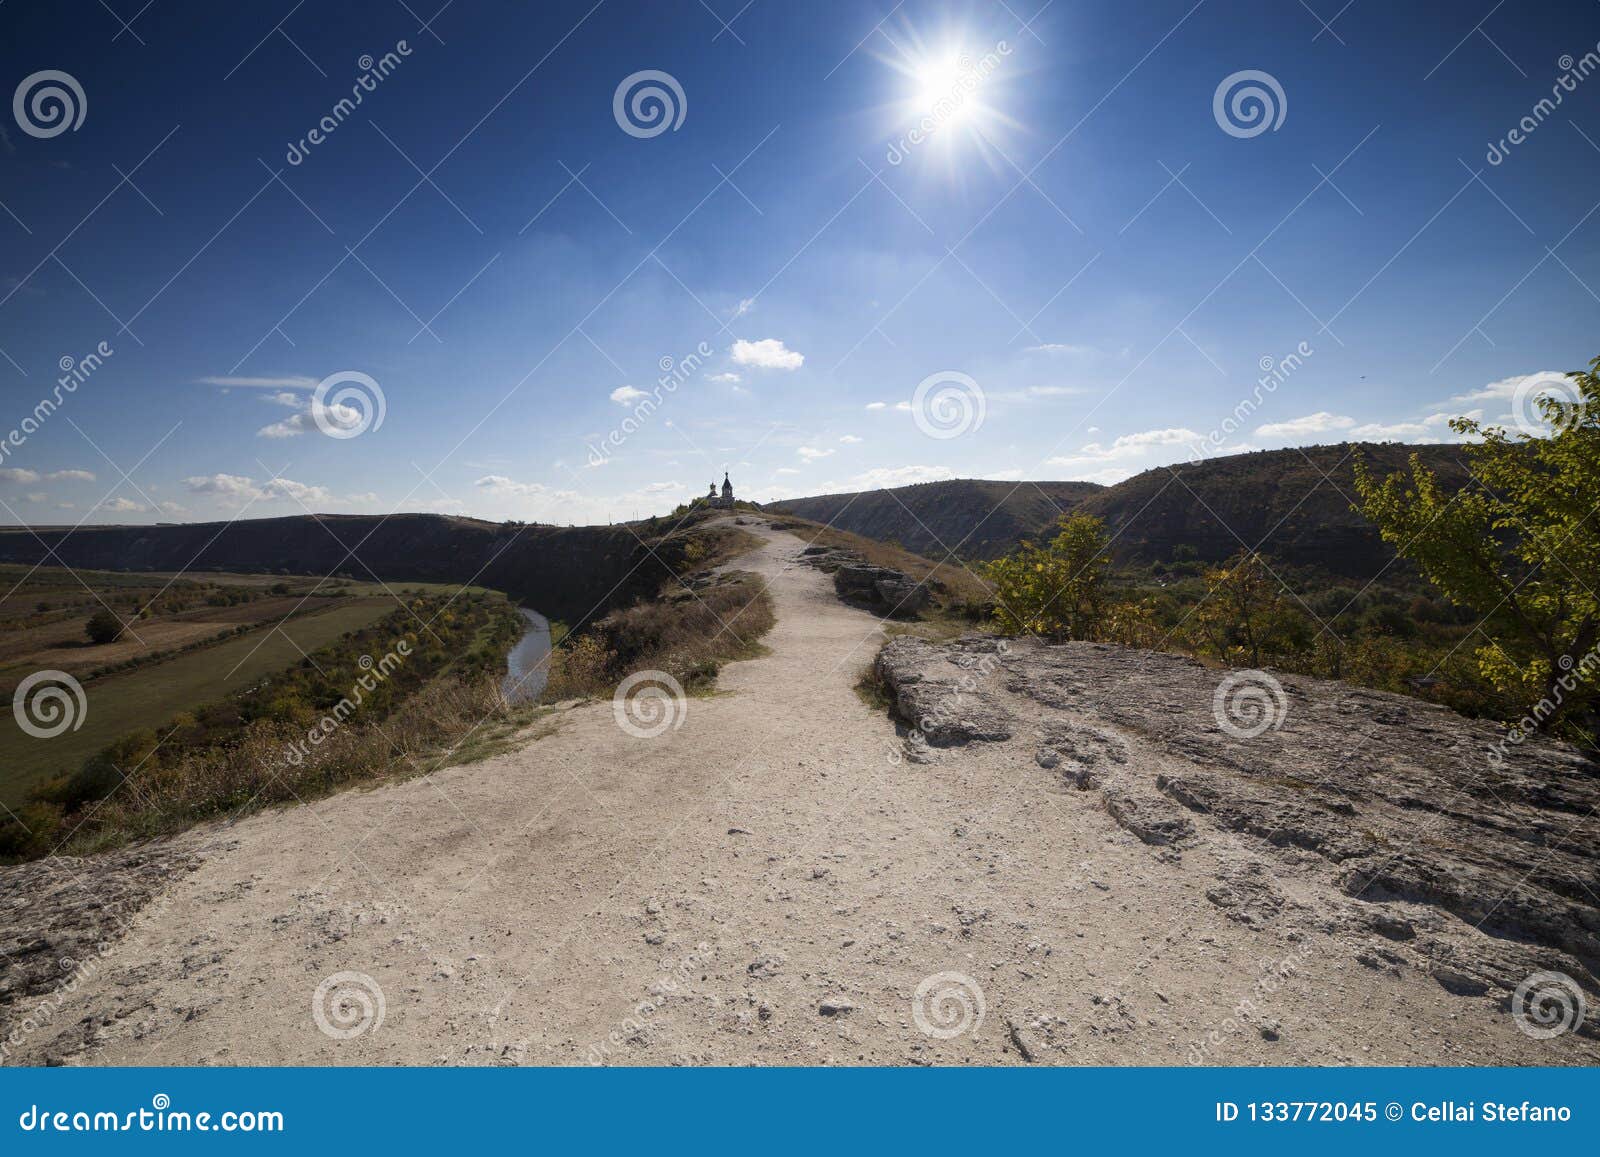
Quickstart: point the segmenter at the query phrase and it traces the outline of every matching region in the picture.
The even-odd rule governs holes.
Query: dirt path
[[[1557,1060],[1482,1002],[1462,1002],[1422,976],[1382,982],[1312,934],[1252,929],[1222,918],[1203,895],[1216,876],[1202,853],[1173,862],[1130,837],[1090,801],[1029,760],[900,761],[895,727],[851,690],[882,639],[876,619],[838,603],[825,576],[796,563],[799,539],[755,525],[768,544],[739,563],[766,576],[779,615],[767,657],[726,667],[716,697],[690,700],[681,728],[643,739],[619,728],[609,701],[565,711],[559,731],[504,756],[378,790],[357,791],[189,838],[210,848],[204,865],[172,885],[16,1057],[25,1063],[216,1064],[917,1063],[1183,1063],[1201,1041],[1211,1063],[1518,1063]],[[382,1023],[334,997],[323,1001],[329,1032],[312,1015],[318,986],[337,973],[362,974],[343,986],[382,1004]],[[1264,992],[1260,977],[1288,960],[1292,975]]]

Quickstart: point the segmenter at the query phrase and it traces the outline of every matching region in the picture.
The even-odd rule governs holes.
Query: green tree
[[[1191,616],[1191,628],[1201,646],[1213,652],[1222,663],[1243,662],[1255,668],[1261,664],[1263,655],[1283,655],[1309,645],[1307,623],[1263,558],[1253,551],[1242,551],[1222,566],[1205,571],[1206,593]]]
[[[1594,505],[1600,495],[1600,357],[1586,371],[1571,372],[1570,398],[1547,396],[1536,399],[1544,430],[1517,434],[1467,418],[1453,419],[1452,429],[1482,441],[1465,448],[1472,479],[1459,493],[1450,494],[1414,455],[1408,470],[1378,481],[1358,462],[1355,476],[1364,512],[1401,556],[1410,560],[1451,600],[1477,614],[1489,642],[1475,653],[1480,671],[1515,702],[1533,705],[1528,715],[1534,730],[1548,730],[1600,700],[1600,599],[1600,525]]]
[[[90,642],[97,645],[114,642],[121,634],[124,628],[123,622],[109,610],[102,609],[95,612],[86,623],[85,632]]]
[[[1095,635],[1105,607],[1110,542],[1101,519],[1082,513],[1060,519],[1060,533],[1044,548],[1025,541],[1016,553],[989,564],[988,575],[995,588],[995,615],[1002,632],[1084,640]]]

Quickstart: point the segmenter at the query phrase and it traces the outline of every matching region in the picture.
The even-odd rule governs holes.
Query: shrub
[[[117,616],[107,609],[98,610],[88,619],[85,629],[87,637],[92,644],[99,645],[108,644],[117,640],[124,630],[124,624]]]
[[[989,564],[988,577],[995,587],[995,617],[1003,633],[1079,639],[1094,638],[1105,603],[1105,588],[1109,562],[1109,541],[1102,522],[1089,514],[1078,514],[1061,519],[1060,532],[1045,549],[1026,541],[1016,553]]]

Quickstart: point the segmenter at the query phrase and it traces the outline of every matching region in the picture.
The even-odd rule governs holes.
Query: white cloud
[[[775,470],[775,474],[780,475],[797,475],[802,472],[796,468],[788,467],[780,467]]]
[[[842,444],[861,444],[864,440],[856,435],[846,434],[839,437],[838,441]]]
[[[1438,412],[1418,420],[1388,424],[1370,423],[1356,427],[1350,431],[1352,437],[1368,440],[1428,443],[1458,440],[1458,436],[1449,429],[1448,422],[1457,414]],[[1481,417],[1482,410],[1475,410],[1465,416]]]
[[[121,496],[119,496],[101,504],[99,509],[115,513],[149,513],[149,507]]]
[[[737,383],[743,380],[741,375],[733,372],[723,372],[709,375],[708,380],[713,382],[724,383]]]
[[[824,449],[807,446],[797,447],[797,453],[804,461],[808,463],[828,457],[836,453],[832,448]]]
[[[1018,390],[991,392],[988,396],[997,400],[1019,402],[1026,402],[1044,398],[1060,397],[1080,395],[1085,392],[1082,388],[1062,385],[1037,385]]]
[[[251,377],[247,376],[209,376],[196,379],[196,383],[229,388],[262,388],[281,389],[286,388],[308,390],[315,388],[319,380],[301,375]]]
[[[900,401],[895,404],[894,408],[898,411],[910,411],[912,407],[909,401]]]
[[[323,425],[341,429],[353,429],[360,425],[364,415],[359,409],[342,403],[327,405],[311,400],[303,410],[289,417],[263,427],[257,430],[257,436],[271,438],[295,437],[321,428],[316,419],[319,412],[323,418]]]
[[[880,401],[876,401],[867,404],[865,408],[870,411],[884,410],[888,404]]]
[[[305,403],[302,395],[289,391],[280,391],[261,398],[266,402],[292,408],[299,408]]]
[[[845,488],[856,490],[899,487],[923,482],[948,480],[956,477],[949,468],[940,466],[912,465],[894,468],[876,468],[854,476],[842,484]]]
[[[732,315],[736,318],[743,316],[748,313],[753,309],[755,302],[755,298],[745,298],[740,300]]]
[[[183,479],[183,485],[192,493],[210,495],[225,505],[241,505],[253,501],[269,501],[288,500],[300,503],[329,502],[334,496],[324,487],[305,484],[286,478],[275,478],[258,485],[251,477],[222,473],[206,476],[193,476]]]
[[[79,469],[66,469],[52,472],[44,476],[48,481],[79,481],[92,482],[96,480],[96,475],[90,471]]]
[[[292,500],[302,504],[332,501],[333,495],[324,487],[304,484],[284,478],[274,478],[264,483],[261,489],[263,497],[267,500]]]
[[[1024,353],[1041,353],[1050,355],[1083,354],[1093,354],[1098,352],[1093,346],[1062,343],[1046,343],[1025,348]]]
[[[1314,434],[1348,430],[1358,423],[1352,418],[1323,411],[1282,422],[1265,424],[1257,428],[1255,432],[1259,437],[1299,437]]]
[[[643,489],[644,494],[676,493],[682,489],[681,484],[676,481],[664,481],[647,484]]]
[[[35,471],[22,468],[0,468],[0,480],[17,484],[31,484],[40,481],[40,475]]]
[[[631,406],[638,401],[648,396],[645,392],[628,385],[623,385],[612,391],[609,395],[611,401],[623,406]]]
[[[1468,403],[1482,401],[1504,400],[1508,401],[1514,398],[1519,387],[1530,378],[1539,377],[1565,377],[1557,371],[1543,371],[1537,374],[1521,375],[1504,378],[1463,394],[1453,396],[1449,400],[1456,403]]]
[[[1097,442],[1085,443],[1076,455],[1052,457],[1046,461],[1048,465],[1063,470],[1069,479],[1102,482],[1107,480],[1118,481],[1130,476],[1132,472],[1126,465],[1113,465],[1149,455],[1153,448],[1180,445],[1195,445],[1203,439],[1201,435],[1187,428],[1170,427],[1138,432],[1118,437],[1108,445]]]
[[[553,499],[557,501],[576,501],[581,497],[576,492],[559,490],[536,483],[518,482],[504,475],[488,475],[475,480],[474,486],[493,495]]]
[[[26,501],[32,503],[41,503],[47,501],[48,495],[43,492],[30,492],[24,495]]]
[[[782,340],[768,338],[752,342],[744,339],[736,340],[730,350],[734,362],[740,365],[763,369],[796,370],[803,365],[804,357],[801,353],[788,349]]]

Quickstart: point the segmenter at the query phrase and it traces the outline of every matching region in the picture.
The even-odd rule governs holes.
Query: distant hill
[[[1021,483],[963,478],[866,492],[833,494],[768,503],[762,509],[794,515],[880,541],[895,541],[912,552],[942,559],[949,551],[963,557],[995,558],[1009,551],[1024,537],[1039,535],[1063,514],[1106,488],[1091,482]]]
[[[1359,454],[1380,475],[1402,469],[1414,451],[1451,487],[1459,486],[1468,478],[1460,447],[1362,443],[1255,452],[1149,470],[1108,488],[1081,482],[1008,482],[959,480],[853,494],[830,495],[770,503],[766,509],[794,514],[872,538],[897,541],[908,549],[939,559],[949,550],[963,557],[997,558],[1024,538],[1047,538],[1060,514],[1081,509],[1104,519],[1114,537],[1114,553],[1120,562],[1172,561],[1175,548],[1187,545],[1201,561],[1221,561],[1245,545],[1293,564],[1318,566],[1336,574],[1365,579],[1377,573],[1393,555],[1367,521],[1349,508],[1355,500],[1354,463]]]
[[[653,592],[670,574],[674,548],[651,539],[647,526],[567,527],[485,521],[432,514],[397,514],[389,516],[313,515],[207,523],[67,528],[0,528],[0,562],[69,566],[87,569],[174,572],[216,571],[329,575],[388,582],[431,581],[478,584],[505,592],[550,616],[572,622]]]

